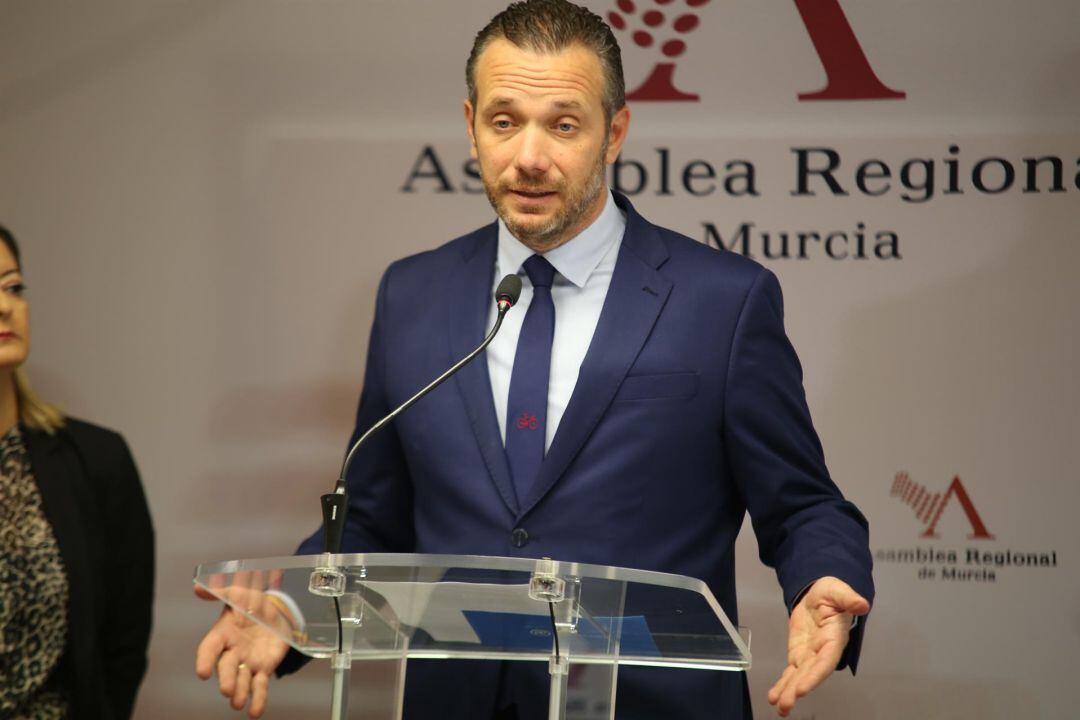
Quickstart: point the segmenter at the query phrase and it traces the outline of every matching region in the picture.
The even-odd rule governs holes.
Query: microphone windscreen
[[[500,282],[495,293],[495,298],[496,302],[506,301],[512,306],[516,304],[520,296],[522,286],[522,282],[519,276],[515,274],[507,274]]]

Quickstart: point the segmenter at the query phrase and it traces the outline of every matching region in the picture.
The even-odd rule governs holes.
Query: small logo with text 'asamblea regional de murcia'
[[[902,500],[912,508],[917,518],[925,524],[926,528],[919,537],[926,538],[938,538],[936,528],[949,501],[955,497],[966,516],[972,530],[969,539],[980,539],[991,540],[995,538],[987,529],[959,477],[955,476],[945,492],[931,492],[922,485],[911,480],[907,472],[898,472],[893,481],[890,495]]]
[[[660,56],[645,79],[626,95],[632,101],[699,101],[700,95],[677,88],[674,79],[677,61],[688,49],[686,37],[699,27],[701,9],[711,0],[614,0],[614,8],[605,13],[605,20],[619,33],[628,34],[634,46],[644,51],[659,51]],[[827,77],[826,86],[820,90],[798,93],[799,101],[904,99],[907,93],[887,87],[876,75],[838,0],[793,0]]]

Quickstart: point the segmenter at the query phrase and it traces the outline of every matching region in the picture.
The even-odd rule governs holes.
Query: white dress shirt
[[[548,392],[545,451],[549,448],[576,384],[578,374],[596,328],[609,287],[626,224],[625,217],[608,190],[606,203],[599,217],[579,235],[543,255],[557,271],[551,291],[555,312],[555,320]],[[522,277],[522,293],[516,306],[507,314],[500,332],[486,350],[491,385],[500,432],[505,444],[507,407],[514,358],[524,318],[532,299],[533,288],[521,265],[535,253],[512,235],[500,218],[498,225],[498,245],[494,288],[505,274],[516,273]],[[493,326],[497,313],[493,304],[487,327]]]

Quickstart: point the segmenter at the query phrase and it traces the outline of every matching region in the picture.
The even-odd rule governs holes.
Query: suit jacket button
[[[523,528],[515,528],[511,534],[511,543],[514,547],[519,548],[523,547],[529,542],[529,533]]]

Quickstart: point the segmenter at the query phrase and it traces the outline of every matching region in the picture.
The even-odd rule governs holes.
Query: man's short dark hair
[[[609,26],[597,15],[587,9],[564,0],[526,0],[512,4],[498,14],[477,34],[466,67],[468,96],[475,109],[477,98],[475,67],[479,56],[492,41],[501,38],[520,48],[545,53],[557,53],[575,44],[579,44],[596,53],[600,61],[605,78],[602,102],[607,122],[625,105],[625,85],[620,48]]]

